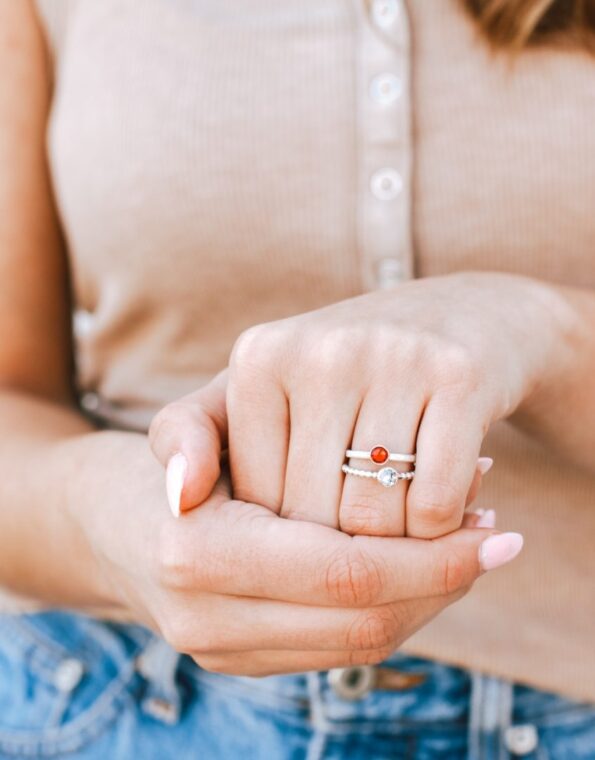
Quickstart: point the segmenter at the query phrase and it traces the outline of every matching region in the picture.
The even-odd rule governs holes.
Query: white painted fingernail
[[[479,519],[474,527],[479,528],[494,528],[496,524],[496,511],[493,509],[489,509],[479,516]]]
[[[477,462],[477,466],[481,474],[484,475],[493,467],[494,461],[491,457],[480,457]]]
[[[167,465],[166,478],[166,489],[169,506],[174,517],[178,518],[180,514],[180,506],[181,496],[188,467],[188,463],[186,458],[182,453],[178,453],[171,457]]]
[[[479,558],[482,569],[486,571],[497,568],[513,560],[519,553],[523,546],[523,536],[518,533],[509,532],[490,536],[481,544],[479,552]]]

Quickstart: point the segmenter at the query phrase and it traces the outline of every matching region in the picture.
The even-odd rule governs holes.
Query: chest
[[[88,291],[97,280],[135,275],[135,282],[158,282],[169,250],[188,271],[199,269],[206,287],[249,283],[255,265],[269,278],[293,276],[293,283],[329,282],[328,297],[335,298],[415,274],[431,275],[463,268],[508,270],[566,282],[595,285],[592,249],[595,235],[595,62],[580,54],[552,52],[525,54],[515,65],[493,59],[454,0],[418,0],[410,2],[347,0],[295,3],[253,0],[241,4],[218,0],[149,0],[141,6],[131,0],[109,0],[101,4],[80,0],[61,57],[50,143],[55,183],[80,285]]]

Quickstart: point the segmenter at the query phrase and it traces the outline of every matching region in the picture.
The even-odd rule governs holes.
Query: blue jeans
[[[142,627],[104,623],[60,610],[24,616],[0,616],[0,757],[130,760],[206,759],[241,760],[359,760],[401,758],[416,760],[503,760],[519,757],[547,760],[595,760],[595,707],[478,674],[399,654],[377,667],[254,679],[219,675],[203,671],[188,657],[180,656]],[[407,678],[417,675],[417,685]]]

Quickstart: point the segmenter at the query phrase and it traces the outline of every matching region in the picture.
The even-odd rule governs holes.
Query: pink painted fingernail
[[[479,559],[482,569],[486,571],[495,569],[507,563],[516,557],[522,549],[524,541],[523,537],[520,533],[510,532],[490,536],[480,545],[479,552]]]
[[[475,526],[477,528],[494,528],[496,524],[496,511],[493,509],[489,509],[484,512],[480,516]]]
[[[480,457],[477,461],[477,466],[481,474],[484,475],[493,467],[494,461],[491,457]]]
[[[167,465],[166,478],[166,491],[169,506],[174,517],[178,518],[180,514],[180,502],[186,474],[188,467],[188,463],[186,458],[182,453],[178,453],[171,457]]]

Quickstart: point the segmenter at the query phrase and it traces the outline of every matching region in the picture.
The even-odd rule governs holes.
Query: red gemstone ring
[[[393,462],[398,462],[415,463],[416,459],[415,454],[409,454],[391,453],[385,446],[377,445],[368,451],[349,449],[346,452],[346,457],[353,459],[361,459],[371,461],[377,464],[383,464],[388,461]]]

